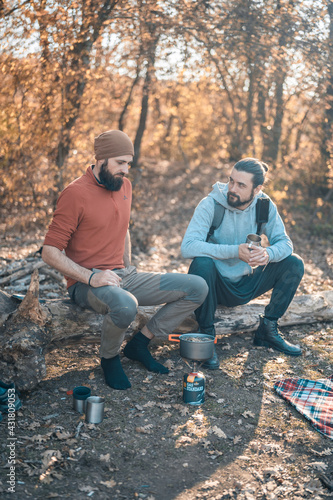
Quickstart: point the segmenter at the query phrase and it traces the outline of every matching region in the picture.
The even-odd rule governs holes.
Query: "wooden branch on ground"
[[[0,292],[0,379],[4,381],[14,380],[20,389],[32,389],[46,376],[45,354],[54,348],[69,345],[87,343],[99,343],[103,316],[80,308],[67,299],[44,300],[40,302],[38,298],[39,285],[38,272],[36,269],[32,276],[29,290],[22,303],[4,292]],[[303,324],[308,324],[325,321],[333,321],[333,291],[326,291],[318,294],[299,296],[295,297],[288,310],[279,322],[280,326]],[[256,329],[259,322],[259,315],[264,313],[265,301],[254,301],[246,305],[233,308],[218,308],[216,314],[216,330],[218,337],[235,332],[248,332]],[[127,330],[127,337],[137,330],[142,328],[157,310],[159,306],[140,307],[137,315],[134,321]],[[197,324],[193,314],[177,328],[177,332],[197,332]],[[159,341],[167,341],[165,337],[155,339]]]
[[[11,283],[25,276],[30,274],[35,270],[40,268],[44,266],[46,266],[45,262],[41,261],[31,264],[29,264],[22,269],[19,270],[5,277],[1,278],[0,279],[0,285]]]

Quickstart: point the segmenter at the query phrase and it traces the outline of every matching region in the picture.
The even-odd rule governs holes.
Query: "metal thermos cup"
[[[249,247],[254,246],[261,246],[261,236],[259,235],[250,233],[250,234],[247,235],[246,242],[249,246]]]
[[[86,415],[85,420],[87,423],[91,423],[96,424],[101,423],[103,420],[104,412],[104,408],[105,402],[104,398],[96,396],[90,396],[86,401]]]
[[[73,389],[73,406],[74,410],[79,411],[77,412],[84,413],[85,411],[87,398],[90,396],[91,392],[90,388],[84,386],[80,386]]]

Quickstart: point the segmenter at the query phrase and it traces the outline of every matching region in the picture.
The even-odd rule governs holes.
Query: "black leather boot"
[[[201,366],[206,369],[215,370],[219,369],[220,366],[218,357],[216,352],[216,348],[214,344],[213,356],[209,359],[204,362]],[[208,331],[202,330],[204,329],[199,328],[199,333],[205,335],[209,335],[215,337],[215,329],[214,327]]]
[[[202,367],[206,369],[214,370],[219,369],[220,366],[218,357],[216,351],[215,344],[214,347],[214,352],[212,358],[209,359],[203,363]]]
[[[260,316],[260,324],[258,328],[255,333],[254,340],[253,342],[255,346],[261,346],[270,347],[286,354],[293,356],[298,356],[302,354],[302,352],[299,346],[290,343],[284,339],[281,333],[278,329],[277,321],[269,320],[264,317],[265,316]]]

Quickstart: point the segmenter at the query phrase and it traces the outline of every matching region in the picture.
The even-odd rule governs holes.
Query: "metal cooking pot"
[[[214,345],[215,337],[210,335],[203,334],[197,333],[187,333],[179,336],[180,346],[180,356],[187,359],[195,361],[204,361],[209,359],[213,356],[214,350]]]

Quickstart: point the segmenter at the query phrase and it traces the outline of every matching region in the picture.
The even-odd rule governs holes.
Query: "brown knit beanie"
[[[95,158],[98,160],[117,157],[117,156],[130,155],[134,156],[134,148],[132,142],[128,136],[124,132],[117,130],[110,130],[100,134],[100,135],[95,138],[94,143]]]

